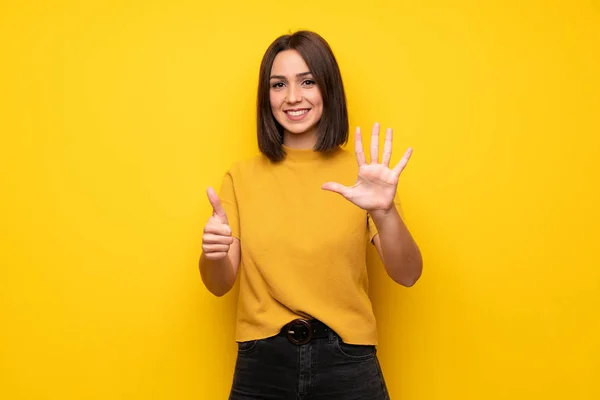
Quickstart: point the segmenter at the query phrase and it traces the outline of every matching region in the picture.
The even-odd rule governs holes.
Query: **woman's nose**
[[[289,103],[296,103],[301,101],[302,99],[298,89],[296,88],[292,85],[289,90],[288,95],[285,100]]]

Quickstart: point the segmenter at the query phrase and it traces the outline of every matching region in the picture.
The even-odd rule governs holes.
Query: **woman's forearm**
[[[422,271],[422,257],[418,247],[395,207],[387,211],[380,210],[371,212],[371,216],[378,231],[378,238],[380,250],[380,256],[388,274],[393,280],[402,285],[409,287],[415,284],[421,275]]]

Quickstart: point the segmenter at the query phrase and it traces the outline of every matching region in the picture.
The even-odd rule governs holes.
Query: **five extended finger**
[[[379,162],[379,135],[380,125],[379,123],[375,123],[372,129],[372,133],[370,147],[371,156],[370,161],[371,164],[375,164]]]
[[[355,133],[355,150],[358,166],[360,167],[365,164],[366,164],[366,160],[362,141],[362,136],[361,132],[360,127],[357,127]]]
[[[328,182],[322,185],[322,189],[337,193],[345,197],[350,189],[350,188],[341,184],[334,182]]]
[[[393,170],[395,177],[399,177],[409,161],[412,154],[412,148],[409,148],[405,153],[401,160],[397,163]]]
[[[387,128],[386,131],[383,154],[382,155],[382,164],[387,167],[388,167],[391,159],[392,153],[393,136],[393,132],[392,128]]]

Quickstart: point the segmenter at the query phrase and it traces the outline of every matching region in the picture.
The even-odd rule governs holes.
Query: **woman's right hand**
[[[206,258],[210,260],[219,260],[227,257],[230,247],[233,242],[232,231],[228,223],[227,217],[225,212],[216,193],[212,188],[208,188],[207,193],[209,201],[213,209],[213,214],[205,225],[202,240],[202,249]]]

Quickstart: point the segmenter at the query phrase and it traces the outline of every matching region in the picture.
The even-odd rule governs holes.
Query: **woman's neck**
[[[314,148],[318,138],[316,129],[307,132],[299,134],[290,133],[284,130],[283,139],[283,144],[287,147],[297,149],[310,149]]]

